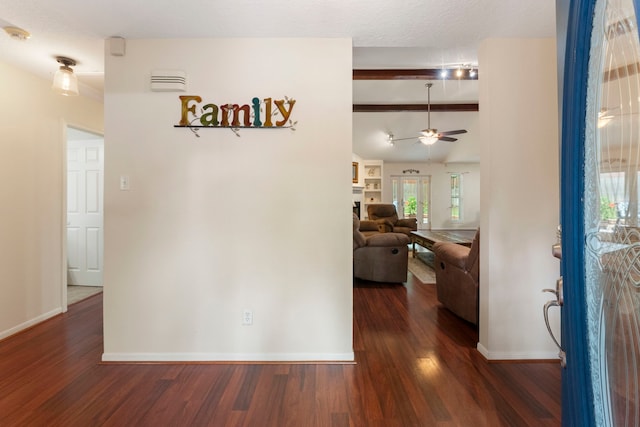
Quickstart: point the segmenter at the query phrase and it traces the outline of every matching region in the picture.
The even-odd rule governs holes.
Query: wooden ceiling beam
[[[441,74],[443,68],[435,69],[379,69],[353,70],[353,80],[478,80],[478,69],[474,68],[475,72],[474,76],[469,76],[469,69],[463,69],[463,73],[461,77],[456,76],[457,68],[445,68],[448,72],[447,77],[443,78]]]
[[[428,104],[353,104],[353,112],[384,112],[407,111],[411,111],[424,112],[428,111]],[[466,103],[464,104],[431,104],[430,109],[433,112],[475,112],[479,111],[479,103]]]
[[[476,72],[474,76],[469,76],[469,69],[463,69],[464,73],[460,78],[456,76],[457,68],[447,68],[449,77],[441,78],[442,67],[436,69],[379,69],[353,70],[353,80],[477,80],[478,77],[477,68],[473,68]],[[428,111],[428,104],[353,104],[353,112],[380,112],[411,111],[424,112]],[[431,111],[436,112],[454,112],[479,111],[479,103],[473,103],[455,104],[447,103],[441,104],[431,104]]]

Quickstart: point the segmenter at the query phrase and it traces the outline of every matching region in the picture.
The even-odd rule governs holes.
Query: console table
[[[442,229],[440,230],[423,230],[411,231],[412,252],[415,259],[416,255],[416,244],[430,250],[435,242],[450,242],[470,247],[475,236],[476,230],[446,229]]]

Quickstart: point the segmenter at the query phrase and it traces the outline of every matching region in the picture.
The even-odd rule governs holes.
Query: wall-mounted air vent
[[[151,91],[170,92],[182,92],[186,91],[186,74],[184,71],[176,70],[154,70],[151,74]]]

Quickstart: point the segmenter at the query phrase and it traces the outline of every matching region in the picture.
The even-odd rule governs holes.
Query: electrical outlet
[[[243,311],[242,324],[245,325],[252,325],[253,321],[253,314],[251,310],[247,309],[246,309],[244,310]]]

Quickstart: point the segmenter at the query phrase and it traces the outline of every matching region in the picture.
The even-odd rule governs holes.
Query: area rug
[[[420,281],[424,284],[435,284],[436,280],[435,275],[435,271],[418,258],[413,258],[411,251],[409,251],[408,268],[410,273]]]
[[[67,306],[85,299],[98,293],[102,292],[103,288],[100,286],[88,286],[69,285],[67,288]]]

